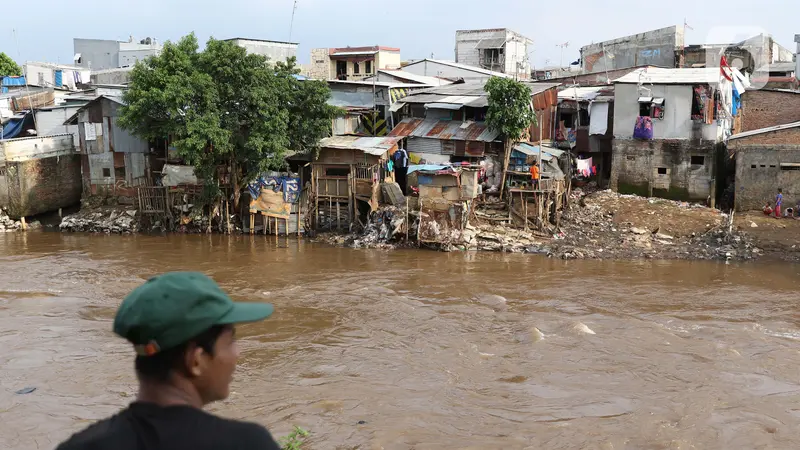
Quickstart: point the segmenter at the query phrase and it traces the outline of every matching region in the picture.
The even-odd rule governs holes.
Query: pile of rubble
[[[21,221],[16,221],[10,218],[4,209],[0,209],[0,233],[8,232],[12,232],[22,229]]]
[[[139,229],[139,223],[136,216],[137,211],[132,209],[103,208],[105,209],[94,209],[80,212],[64,217],[59,227],[62,232],[79,232],[128,234],[137,232]]]
[[[564,259],[596,258],[601,259],[693,259],[748,260],[757,257],[760,251],[746,234],[731,227],[729,215],[699,204],[618,194],[610,191],[599,191],[587,195],[577,192],[562,217],[561,229],[552,242],[552,256]]]

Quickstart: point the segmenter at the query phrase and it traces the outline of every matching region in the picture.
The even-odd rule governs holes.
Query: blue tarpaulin
[[[60,88],[63,84],[63,74],[62,70],[56,70],[55,73],[55,86]]]
[[[429,164],[427,165],[409,165],[407,173],[409,175],[414,172],[419,171],[433,172],[446,169],[452,167],[445,165],[437,165]]]
[[[15,138],[23,132],[25,119],[21,118],[22,119],[12,119],[7,122],[2,128],[2,139],[10,139]]]
[[[23,76],[16,77],[12,76],[6,76],[2,78],[2,86],[25,86],[25,77]]]

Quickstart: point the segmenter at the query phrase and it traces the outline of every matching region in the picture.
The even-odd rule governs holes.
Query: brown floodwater
[[[287,434],[295,424],[311,430],[312,449],[667,449],[800,448],[800,357],[799,266],[671,261],[562,261],[527,255],[351,250],[262,236],[98,236],[51,233],[0,234],[0,449],[50,449],[73,432],[127,405],[136,395],[131,349],[109,331],[115,308],[126,293],[147,277],[166,270],[198,270],[212,275],[235,299],[274,302],[277,312],[269,321],[240,327],[241,361],[229,400],[211,407],[217,414],[264,423],[277,437]],[[14,393],[27,386],[37,390],[23,396]]]

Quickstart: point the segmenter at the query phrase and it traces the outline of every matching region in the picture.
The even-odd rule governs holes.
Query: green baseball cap
[[[260,321],[270,316],[274,310],[272,305],[264,303],[244,303],[234,302],[212,279],[201,273],[195,272],[172,272],[153,277],[127,295],[118,309],[114,322],[113,331],[133,344],[138,354],[148,356],[182,344],[214,326]]]

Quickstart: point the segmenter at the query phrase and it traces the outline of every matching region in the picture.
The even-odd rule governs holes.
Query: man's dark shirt
[[[116,415],[94,424],[74,435],[70,439],[58,446],[56,450],[226,450],[280,450],[280,447],[265,428],[257,424],[220,418],[190,406],[175,406],[163,407],[152,404],[136,402]]]

